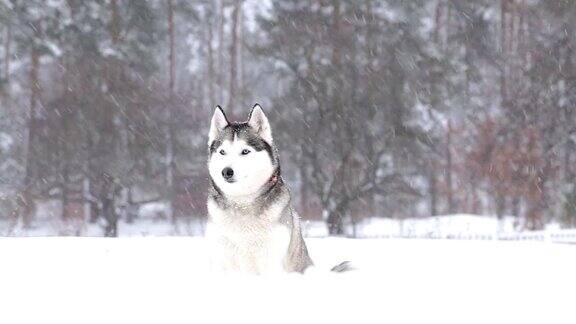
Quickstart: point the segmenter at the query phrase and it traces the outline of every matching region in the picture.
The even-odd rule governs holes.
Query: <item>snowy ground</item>
[[[143,237],[114,239],[96,238],[0,238],[0,323],[16,324],[23,323],[272,323],[575,323],[574,297],[576,290],[576,245],[535,242],[462,241],[457,240],[315,239],[307,240],[317,267],[304,275],[295,274],[269,277],[215,275],[207,270],[207,252],[202,238],[174,237],[159,238]],[[352,260],[357,267],[356,271],[340,274],[329,273],[326,269],[342,260]]]
[[[491,236],[497,234],[510,234],[519,232],[522,228],[517,217],[507,216],[500,220],[493,216],[466,214],[453,214],[428,217],[399,219],[394,219],[382,217],[375,217],[363,219],[354,226],[350,224],[347,228],[348,235],[365,238],[400,237],[421,237],[454,238],[464,235],[472,237],[475,236]],[[303,227],[304,233],[310,237],[324,237],[328,235],[327,227],[325,222],[315,222],[305,221]],[[556,229],[558,224],[548,224],[547,229]]]
[[[509,216],[499,220],[495,217],[478,215],[461,214],[418,218],[394,219],[379,217],[366,218],[355,225],[347,224],[346,233],[349,237],[368,238],[445,238],[478,239],[504,238],[520,234],[539,234],[535,232],[522,231],[522,226],[518,222],[518,218]],[[105,223],[101,219],[99,223],[91,224],[86,221],[65,223],[57,214],[44,212],[38,214],[32,226],[25,228],[20,224],[13,225],[8,221],[0,219],[0,236],[103,236]],[[155,217],[153,212],[142,213],[133,223],[128,223],[124,220],[120,220],[118,226],[118,235],[122,237],[143,236],[202,236],[204,231],[204,218],[183,218],[174,225],[169,219]],[[302,220],[303,233],[307,237],[324,237],[328,236],[327,222]],[[572,237],[571,241],[576,242],[576,232],[559,228],[558,224],[552,223],[547,225],[546,232],[551,233],[561,232]],[[147,207],[158,207],[152,204]]]

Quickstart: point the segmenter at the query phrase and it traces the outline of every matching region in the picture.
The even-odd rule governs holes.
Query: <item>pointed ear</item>
[[[211,143],[216,139],[218,135],[229,123],[224,113],[223,109],[219,106],[217,106],[214,113],[211,121],[211,125],[209,133],[209,139],[208,143],[210,144]]]
[[[271,128],[268,120],[259,104],[255,104],[249,116],[248,125],[255,129],[258,135],[262,137],[268,144],[272,145],[273,142],[272,137]]]

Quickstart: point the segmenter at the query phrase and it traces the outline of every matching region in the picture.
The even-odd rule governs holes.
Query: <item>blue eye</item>
[[[221,150],[218,152],[222,155],[225,155],[227,153],[223,150]]]
[[[241,154],[244,155],[246,155],[250,153],[251,151],[247,149],[243,149],[245,150],[242,150]]]

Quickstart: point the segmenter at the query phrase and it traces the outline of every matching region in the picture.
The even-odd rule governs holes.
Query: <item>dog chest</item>
[[[219,262],[224,270],[236,270],[259,273],[277,270],[281,272],[290,242],[290,231],[288,227],[273,219],[278,218],[262,214],[256,215],[239,210],[233,211],[224,211],[217,207],[209,204],[210,221],[207,230],[207,236],[213,241],[214,254],[220,258]]]

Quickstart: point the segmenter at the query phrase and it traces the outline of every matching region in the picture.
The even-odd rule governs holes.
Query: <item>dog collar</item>
[[[278,180],[278,175],[276,174],[274,174],[270,179],[269,181],[272,186],[276,184]]]

